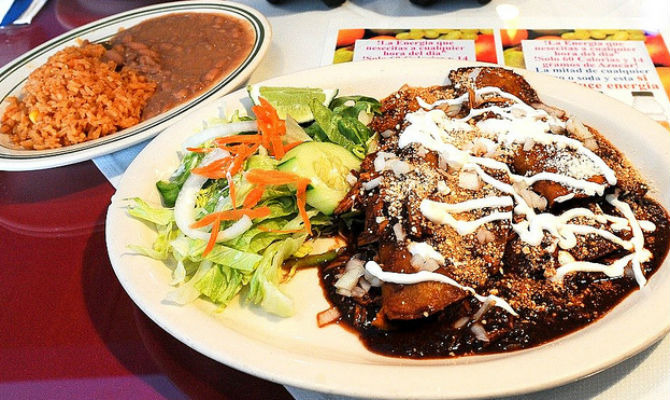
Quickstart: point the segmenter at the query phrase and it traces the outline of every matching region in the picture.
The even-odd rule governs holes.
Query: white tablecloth
[[[483,7],[474,0],[441,0],[426,9],[413,5],[407,0],[350,0],[341,6],[331,9],[318,0],[286,0],[280,5],[273,5],[264,0],[243,0],[242,2],[259,10],[269,18],[273,29],[273,41],[266,58],[251,76],[250,84],[280,75],[319,66],[333,54],[332,31],[345,27],[444,27],[449,28],[464,27],[505,27],[495,8],[507,2],[494,0]],[[573,0],[519,0],[508,2],[519,7],[519,28],[622,28],[661,29],[667,41],[670,24],[670,3],[666,0],[603,0],[595,1]],[[670,336],[666,336],[663,340],[645,351],[607,370],[577,382],[557,388],[513,398],[519,400],[578,399],[634,399],[647,400],[670,399]],[[115,186],[126,167],[145,144],[140,144],[133,148],[94,160],[101,170]],[[296,399],[335,400],[343,397],[317,393],[290,387],[288,389]]]

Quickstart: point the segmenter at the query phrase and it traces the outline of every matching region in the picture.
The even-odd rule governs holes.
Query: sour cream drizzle
[[[443,255],[427,243],[423,242],[411,242],[408,246],[408,250],[413,256],[418,255],[425,259],[431,259],[437,261],[440,265],[444,265],[446,261]]]
[[[477,199],[469,201],[470,205],[464,206],[467,202],[452,204],[437,202],[425,199],[420,203],[420,210],[424,216],[433,222],[441,224],[447,224],[454,228],[460,235],[466,235],[475,232],[480,226],[492,221],[501,220],[512,220],[512,212],[504,212],[496,211],[484,217],[472,221],[460,220],[455,219],[450,213],[454,209],[462,209],[466,208],[473,209],[477,208],[496,207],[500,204],[511,206],[513,200],[509,197],[488,197],[490,198]],[[499,201],[495,199],[503,199],[508,201]]]
[[[620,200],[614,195],[607,195],[605,199],[624,215],[632,232],[633,236],[631,240],[626,242],[627,246],[622,247],[634,251],[609,265],[604,264],[580,261],[575,261],[567,263],[557,269],[555,279],[560,280],[568,273],[577,271],[598,272],[602,272],[611,277],[618,277],[624,275],[624,268],[630,263],[636,280],[641,289],[646,283],[646,279],[642,271],[641,263],[651,260],[652,255],[650,251],[644,248],[643,226],[650,228],[649,224],[654,224],[648,221],[638,221],[633,212],[628,204]]]
[[[405,115],[409,124],[399,136],[398,147],[403,148],[415,143],[436,152],[448,162],[460,164],[464,171],[471,170],[477,172],[483,181],[509,196],[492,196],[452,204],[423,199],[419,209],[425,217],[436,223],[451,225],[460,235],[472,234],[480,225],[497,220],[511,220],[514,213],[495,210],[485,217],[470,221],[457,220],[451,214],[477,209],[509,207],[515,204],[514,214],[526,216],[524,220],[511,225],[521,240],[533,246],[541,245],[545,232],[556,238],[559,248],[569,249],[577,245],[577,235],[595,234],[633,252],[608,265],[574,260],[565,262],[557,269],[554,279],[561,282],[567,273],[579,271],[604,273],[611,277],[623,276],[625,267],[630,264],[640,288],[647,282],[640,264],[651,259],[651,254],[644,246],[643,231],[655,231],[655,225],[649,221],[638,221],[628,204],[611,195],[605,197],[625,218],[604,214],[597,214],[585,208],[575,208],[557,216],[549,213],[536,213],[510,183],[501,182],[485,172],[482,167],[504,171],[512,182],[524,182],[529,186],[538,181],[551,180],[580,191],[588,195],[603,195],[606,185],[558,173],[543,172],[530,176],[514,175],[506,164],[489,158],[477,157],[456,147],[450,133],[456,131],[467,131],[475,129],[468,121],[477,116],[490,112],[497,114],[500,119],[490,118],[476,123],[476,129],[497,141],[498,145],[508,146],[529,141],[546,145],[552,144],[559,148],[569,148],[583,156],[582,160],[593,164],[611,186],[617,183],[615,173],[603,160],[577,140],[564,136],[549,133],[554,125],[566,130],[566,123],[543,110],[530,107],[515,96],[495,87],[485,87],[475,90],[475,96],[494,94],[512,101],[509,107],[492,106],[470,110],[468,115],[460,119],[452,119],[436,106],[444,104],[450,106],[463,105],[470,98],[467,93],[455,99],[439,100],[431,104],[418,97],[417,102],[424,109]],[[426,271],[409,274],[385,272],[376,262],[370,261],[365,265],[368,272],[386,283],[411,284],[427,281],[438,281],[466,290],[480,301],[492,300],[499,306],[512,314],[517,315],[506,301],[493,295],[486,297],[444,275]],[[633,239],[625,240],[604,229],[569,222],[580,217],[606,224],[614,231],[632,230]],[[556,200],[564,201],[574,197],[572,193]]]
[[[514,316],[518,316],[514,309],[503,299],[494,295],[483,296],[476,293],[475,289],[471,287],[462,285],[450,278],[442,274],[425,271],[421,271],[414,273],[396,273],[383,271],[379,264],[373,261],[369,261],[364,265],[367,272],[380,280],[384,282],[407,285],[430,281],[441,282],[453,286],[470,293],[480,302],[490,301],[496,306],[503,309]]]

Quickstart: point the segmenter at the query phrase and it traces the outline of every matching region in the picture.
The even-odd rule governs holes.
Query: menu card
[[[641,111],[670,130],[670,53],[661,34],[654,30],[625,29],[510,29],[474,28],[394,29],[357,28],[336,30],[335,46],[330,57],[323,59],[328,63],[334,63],[387,58],[443,58],[494,63],[505,66],[523,68],[574,82],[609,95]]]

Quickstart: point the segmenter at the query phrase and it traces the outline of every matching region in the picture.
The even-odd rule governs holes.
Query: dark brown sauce
[[[106,57],[125,67],[133,68],[158,84],[156,91],[143,110],[142,118],[147,119],[159,114],[200,94],[223,76],[227,75],[240,65],[249,54],[253,46],[255,35],[251,26],[245,21],[228,15],[199,13],[180,13],[150,19],[128,29],[119,32],[111,41],[111,49],[107,52]]]
[[[353,253],[344,253],[333,262],[320,268],[321,283],[326,297],[332,305],[337,307],[342,315],[340,323],[358,334],[361,341],[370,351],[387,356],[410,358],[439,358],[514,351],[540,345],[575,331],[599,319],[629,295],[638,289],[638,284],[633,277],[610,278],[600,273],[585,273],[581,272],[566,276],[563,287],[560,291],[552,290],[536,290],[534,303],[547,305],[543,310],[517,310],[521,317],[514,317],[497,307],[492,307],[479,321],[485,325],[489,338],[488,342],[477,339],[468,324],[458,330],[453,324],[463,317],[469,317],[481,307],[481,303],[471,297],[454,304],[427,318],[393,323],[388,329],[381,329],[372,324],[380,308],[379,301],[380,291],[377,287],[370,290],[368,304],[362,304],[349,297],[337,294],[334,285],[337,276]],[[645,234],[645,245],[653,254],[652,261],[643,264],[644,275],[649,279],[658,269],[666,257],[670,243],[670,225],[667,213],[658,203],[647,198],[628,200],[637,202],[645,211],[645,218],[656,224],[656,230]],[[492,279],[488,289],[497,288],[504,299],[510,298],[513,294],[507,283],[513,281],[523,281],[540,289],[544,279],[534,279],[515,274],[512,268],[506,268],[504,273]],[[606,202],[601,201],[603,207],[607,207]],[[572,302],[579,297],[580,303]]]

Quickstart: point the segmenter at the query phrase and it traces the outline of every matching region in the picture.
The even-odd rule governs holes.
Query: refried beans
[[[142,114],[142,119],[146,120],[194,97],[209,87],[221,77],[228,74],[240,65],[250,52],[255,39],[255,34],[249,23],[229,15],[200,13],[178,13],[150,19],[128,29],[120,31],[111,41],[111,46],[105,57],[125,67],[133,69],[144,75],[150,80],[157,83],[156,93],[148,100]]]

